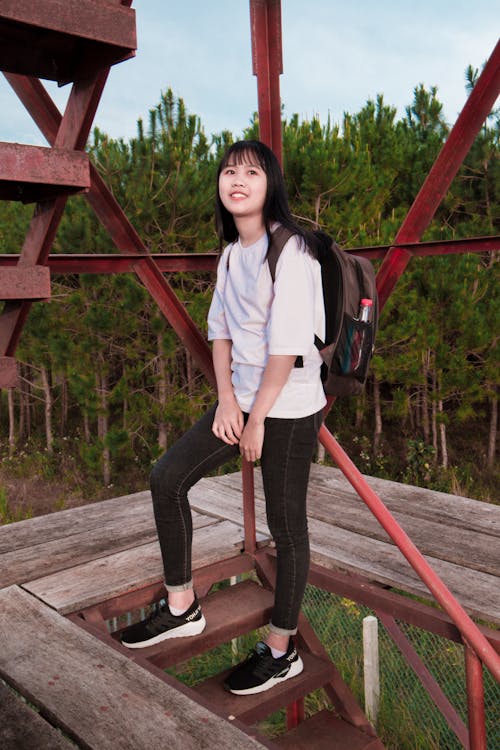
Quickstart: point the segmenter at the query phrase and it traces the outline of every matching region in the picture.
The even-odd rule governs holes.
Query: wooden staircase
[[[304,697],[323,687],[339,713],[325,709],[304,720],[273,742],[278,747],[290,749],[327,750],[385,750],[345,684],[339,681],[339,675],[308,623],[302,615],[297,638],[305,668],[300,675],[263,693],[247,696],[236,696],[224,690],[223,683],[230,668],[191,688],[193,697],[212,707],[217,714],[231,721],[237,720],[250,727],[283,707],[301,707]],[[219,590],[201,599],[207,626],[203,633],[193,638],[174,639],[140,650],[140,655],[156,667],[164,668],[182,664],[188,659],[202,654],[220,645],[268,624],[273,603],[273,592],[252,580],[246,580],[233,586]],[[120,647],[132,659],[137,658],[137,652]],[[114,637],[119,641],[119,632]]]
[[[15,350],[32,301],[50,298],[50,274],[46,263],[68,196],[90,190],[92,181],[88,156],[84,150],[109,67],[134,55],[136,46],[135,11],[127,6],[131,3],[88,0],[40,0],[36,3],[25,0],[2,0],[0,7],[0,68],[49,141],[50,147],[0,142],[0,200],[13,200],[37,204],[16,265],[2,273],[0,280],[0,388],[13,388],[19,385]],[[73,83],[66,108],[62,117],[37,77],[56,81],[60,84]]]

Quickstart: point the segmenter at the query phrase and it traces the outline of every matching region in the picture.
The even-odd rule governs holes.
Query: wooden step
[[[51,148],[12,143],[0,142],[0,200],[19,200],[25,203],[38,201],[57,196],[88,190],[90,186],[90,175],[88,155],[82,152],[59,148]]]
[[[300,724],[296,728],[277,738],[272,738],[275,745],[286,750],[385,750],[379,738],[370,737],[343,720],[335,716],[331,711],[322,710]]]
[[[13,357],[0,357],[0,388],[14,388],[19,386],[19,380],[17,366],[17,360]]]
[[[61,84],[80,79],[83,73],[100,69],[130,57],[137,46],[134,9],[125,7],[117,2],[85,0],[3,0],[0,6],[0,69],[11,73],[24,74],[57,81]]]
[[[194,690],[211,703],[221,714],[237,718],[245,723],[252,724],[263,719],[275,711],[301,698],[324,685],[331,679],[333,670],[331,663],[305,652],[301,652],[301,657],[304,663],[304,669],[301,674],[282,683],[263,693],[246,696],[238,696],[224,690],[223,683],[226,677],[232,670],[228,670],[215,676],[196,686]]]
[[[51,293],[50,282],[50,271],[48,267],[39,265],[33,266],[20,266],[3,268],[0,278],[0,300],[14,299],[19,300],[29,299],[36,300],[48,299]]]
[[[207,625],[203,633],[196,637],[171,639],[152,647],[140,649],[140,653],[157,666],[164,668],[183,662],[192,657],[203,653],[238,636],[266,625],[269,621],[274,600],[273,593],[264,589],[254,581],[248,580],[241,583],[215,592],[201,601],[202,609]],[[130,649],[122,648],[130,654]]]

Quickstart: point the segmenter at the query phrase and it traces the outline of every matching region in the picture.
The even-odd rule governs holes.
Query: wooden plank
[[[325,709],[315,714],[284,735],[277,737],[274,741],[277,746],[286,750],[308,750],[312,748],[316,750],[353,750],[384,750],[381,741],[368,736],[345,721],[337,717],[330,711]]]
[[[82,189],[90,187],[90,175],[88,155],[83,152],[59,148],[51,148],[14,143],[0,142],[0,182],[33,183]]]
[[[367,481],[391,511],[403,512],[416,518],[427,519],[431,517],[444,525],[467,529],[500,537],[500,506],[465,497],[414,486],[376,477],[364,476]],[[335,495],[358,497],[352,486],[339,469],[313,464],[311,468],[311,483],[316,487],[321,487]]]
[[[45,299],[49,298],[51,293],[50,276],[50,271],[48,267],[38,265],[27,267],[3,268],[0,278],[0,300],[17,299]]]
[[[200,655],[221,644],[268,624],[274,601],[274,594],[253,581],[248,580],[211,593],[201,602],[207,625],[203,633],[194,638],[171,639],[157,645],[142,649],[141,654],[155,665],[164,668],[180,663],[196,655]],[[127,649],[123,647],[125,654]]]
[[[305,651],[301,651],[301,657],[304,663],[304,671],[293,678],[275,686],[269,692],[245,696],[235,695],[223,689],[223,682],[232,670],[228,670],[204,681],[194,688],[197,693],[216,706],[223,715],[234,716],[247,723],[254,723],[296,700],[323,686],[331,679],[333,672],[333,666],[330,660],[326,661]]]
[[[341,529],[313,520],[310,524],[311,548],[311,560],[327,568],[357,573],[374,581],[420,596],[428,600],[433,599],[427,588],[395,546]],[[424,557],[469,614],[492,623],[500,624],[500,577],[469,569],[424,554]]]
[[[100,2],[93,0],[45,0],[34,3],[30,0],[3,0],[0,12],[0,19],[32,26],[61,33],[130,49],[137,49],[135,24],[135,11],[118,3]]]
[[[254,749],[262,746],[258,741],[188,697],[186,690],[177,690],[173,678],[160,679],[36,600],[15,586],[0,591],[0,674],[40,709],[43,714],[60,727],[78,743],[95,750],[138,750],[167,747],[171,750],[207,750],[215,747],[230,750],[235,748]]]
[[[88,527],[85,527],[85,517],[79,514],[79,518],[81,531],[72,533],[68,530],[68,536],[59,536],[44,543],[42,533],[38,539],[38,545],[32,533],[36,528],[36,523],[30,523],[30,536],[34,543],[12,551],[7,550],[0,554],[0,587],[27,581],[44,576],[94,560],[105,558],[114,553],[157,541],[156,527],[150,509],[142,507],[142,503],[121,511],[112,518],[101,517],[101,524],[98,523],[99,515],[94,513]],[[203,514],[193,513],[193,526],[199,528],[213,523],[215,519]],[[8,526],[2,540],[3,545],[8,544]],[[58,513],[48,517],[53,518],[56,523]],[[65,520],[71,520],[71,510]],[[45,527],[45,519],[39,526]],[[20,529],[20,537],[26,537]],[[29,521],[36,522],[37,518]]]
[[[447,527],[438,521],[427,518],[416,518],[403,512],[393,511],[392,515],[422,553],[426,554],[473,569],[500,576],[500,545],[494,536],[457,526]],[[309,496],[310,517],[376,539],[393,543],[366,505],[358,497],[356,502],[345,498],[332,502],[331,496],[313,487]]]
[[[381,498],[391,512],[403,512],[416,518],[437,519],[447,526],[456,526],[500,537],[500,506],[456,495],[436,491],[365,475],[365,479]],[[359,503],[359,497],[343,474],[339,469],[318,464],[311,464],[310,486],[314,489],[324,489],[331,497],[333,505],[342,500],[351,499],[353,503]],[[218,484],[241,492],[241,474],[237,472],[217,477]],[[255,474],[255,485],[262,497],[262,482],[260,470],[256,469]]]
[[[27,705],[22,699],[0,681],[0,747],[4,750],[19,750],[31,748],[38,750],[71,750],[75,745],[70,742],[57,730],[48,723],[34,710]]]
[[[426,516],[416,517],[403,510],[390,508],[395,518],[422,553],[470,568],[495,575],[500,575],[500,546],[496,534],[496,526],[500,524],[500,507],[479,503],[485,506],[488,511],[492,506],[494,511],[489,513],[490,529],[493,533],[486,532],[486,526],[469,530],[465,525],[466,512],[463,507],[459,524],[451,525],[448,518],[444,521],[437,520],[427,507]],[[323,482],[318,484],[315,471],[310,483],[308,498],[308,517],[358,533],[363,536],[393,543],[371,512],[354,491],[349,492],[345,486],[330,493]],[[212,479],[208,480],[226,500],[230,504],[237,499],[239,479],[236,475],[221,476],[222,482]],[[255,474],[255,495],[257,504],[265,502],[260,473]],[[202,509],[202,502],[197,502],[197,508]],[[223,504],[218,511],[223,512]]]
[[[309,522],[311,553],[311,560],[330,569],[359,573],[373,581],[431,599],[429,591],[397,548],[391,543],[368,537],[312,518]],[[441,560],[431,555],[423,555],[469,613],[492,623],[500,623],[500,577]],[[202,480],[191,490],[190,499],[194,508],[241,523],[242,513],[240,495],[228,486],[227,474],[224,478],[224,487],[212,478]],[[263,500],[256,480],[256,529],[263,534],[269,534]]]
[[[159,543],[155,541],[64,570],[60,572],[25,583],[23,588],[65,615],[164,579]],[[241,548],[243,535],[240,527],[228,521],[221,521],[195,529],[193,537],[193,569],[200,568],[235,555],[235,550]]]
[[[17,360],[13,357],[0,356],[0,388],[15,388],[19,386],[19,382],[17,366]]]
[[[60,540],[78,533],[96,531],[120,515],[122,522],[126,527],[133,526],[142,515],[154,523],[150,491],[136,493],[60,511],[13,523],[0,527],[0,554],[7,551],[12,551],[54,540]]]

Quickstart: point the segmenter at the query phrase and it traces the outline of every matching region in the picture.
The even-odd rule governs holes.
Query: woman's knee
[[[168,451],[155,463],[150,473],[150,484],[153,500],[168,491],[170,492],[176,488],[180,483],[180,478],[176,470],[175,463],[171,458]]]

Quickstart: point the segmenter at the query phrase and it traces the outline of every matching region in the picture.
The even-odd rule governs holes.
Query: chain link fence
[[[378,733],[388,750],[460,750],[462,746],[413,671],[380,622],[378,632],[380,680],[380,705],[376,726]],[[303,609],[328,653],[360,704],[364,706],[363,618],[374,613],[369,608],[312,586],[307,586]],[[421,659],[461,718],[467,724],[467,700],[465,680],[464,649],[458,644],[419,628],[398,621],[400,627]],[[485,668],[485,690],[487,745],[488,750],[498,750],[500,746],[500,686]]]

